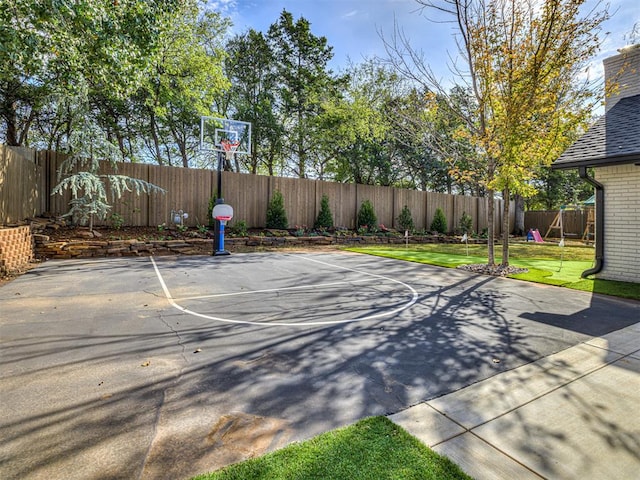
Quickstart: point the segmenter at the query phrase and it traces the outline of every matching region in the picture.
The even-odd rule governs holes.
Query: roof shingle
[[[553,163],[552,167],[557,169],[608,165],[640,162],[640,94],[621,99],[582,136],[573,144]]]

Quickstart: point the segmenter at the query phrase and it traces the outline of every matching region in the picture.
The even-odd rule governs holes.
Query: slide
[[[544,242],[537,228],[533,231],[534,241],[537,243],[542,243]]]

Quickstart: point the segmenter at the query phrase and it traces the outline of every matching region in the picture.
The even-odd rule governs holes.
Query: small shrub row
[[[283,230],[288,229],[288,220],[284,204],[284,199],[281,192],[276,190],[273,194],[267,208],[266,217],[266,229]],[[364,200],[361,205],[357,215],[357,224],[356,229],[359,234],[376,233],[388,231],[384,225],[378,225],[377,216],[370,200]],[[333,215],[330,208],[328,195],[322,195],[320,210],[314,224],[314,231],[323,233],[334,228]],[[397,219],[397,223],[400,230],[416,234],[415,226],[409,206],[405,205]],[[437,208],[430,226],[430,232],[445,234],[448,230],[448,225],[446,217],[442,209]],[[457,231],[463,234],[472,234],[473,224],[472,217],[464,211],[458,223]],[[238,221],[232,228],[231,234],[240,236],[247,233],[247,226],[245,221]],[[296,235],[300,236],[306,233],[307,228],[296,226]]]

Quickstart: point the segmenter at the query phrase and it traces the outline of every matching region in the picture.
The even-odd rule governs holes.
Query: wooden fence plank
[[[426,210],[426,204],[425,199],[427,195],[427,192],[423,192],[404,189],[394,189],[394,211],[393,228],[399,228],[397,220],[405,205],[408,207],[411,213],[415,230],[425,230],[427,226],[425,222]]]
[[[356,184],[348,184],[318,181],[316,183],[316,210],[319,212],[322,195],[327,195],[335,227],[342,227],[351,229],[355,228],[355,218],[353,213],[355,208],[356,188]]]

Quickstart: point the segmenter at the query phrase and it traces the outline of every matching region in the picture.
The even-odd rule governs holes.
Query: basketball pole
[[[223,152],[219,151],[217,153],[218,158],[217,169],[217,182],[216,205],[225,203],[222,194],[222,178]],[[220,221],[216,219],[214,225],[214,233],[213,252],[214,256],[220,249]]]

